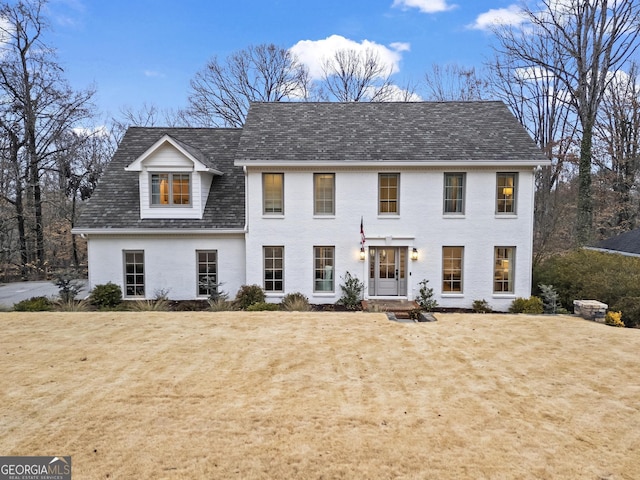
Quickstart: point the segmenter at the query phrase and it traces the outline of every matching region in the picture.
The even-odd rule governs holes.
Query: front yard
[[[364,313],[207,312],[1,313],[0,358],[0,455],[72,455],[73,479],[134,478],[270,478],[605,479],[640,479],[640,330],[614,328],[569,316],[436,314],[436,323],[402,324],[388,321],[385,315]]]

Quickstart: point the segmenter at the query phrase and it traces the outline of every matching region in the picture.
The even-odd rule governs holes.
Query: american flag
[[[365,235],[363,225],[363,217],[361,217],[360,231],[361,237],[361,248],[364,248],[365,240]]]

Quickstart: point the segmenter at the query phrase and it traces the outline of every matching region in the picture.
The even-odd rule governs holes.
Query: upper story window
[[[335,174],[329,173],[319,173],[314,175],[314,215],[335,215]]]
[[[263,214],[284,214],[284,173],[263,173]]]
[[[399,180],[400,174],[396,173],[381,173],[379,176],[379,204],[378,213],[383,215],[392,214],[399,214]]]
[[[179,173],[153,173],[151,176],[151,205],[158,205],[167,206],[178,205],[190,205],[191,201],[190,175]]]
[[[464,197],[465,173],[444,173],[444,214],[464,214]]]
[[[518,178],[517,173],[498,173],[496,184],[497,188],[496,197],[496,213],[501,214],[516,214],[517,183]]]

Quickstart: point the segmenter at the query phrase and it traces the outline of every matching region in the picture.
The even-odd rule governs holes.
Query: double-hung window
[[[444,173],[444,214],[464,214],[464,195],[465,173]]]
[[[494,256],[494,293],[514,293],[515,254],[515,247],[495,247]]]
[[[190,175],[186,173],[153,173],[151,176],[151,205],[171,206],[180,205],[190,205],[190,189]]]
[[[463,289],[463,259],[464,247],[458,246],[445,246],[443,249],[443,283],[442,289],[443,293],[462,293]]]
[[[335,248],[332,246],[316,246],[314,249],[314,291],[319,292],[330,292],[334,291],[334,252]]]
[[[496,214],[516,214],[517,182],[517,173],[498,173],[496,179]]]
[[[280,215],[284,214],[284,173],[263,173],[263,213],[267,215]]]
[[[378,213],[382,215],[399,214],[399,186],[400,174],[396,173],[379,173],[379,202]]]
[[[314,215],[335,215],[335,174],[329,173],[316,173],[314,176]]]
[[[264,278],[264,290],[267,292],[284,292],[284,246],[263,246]]]
[[[125,297],[145,297],[145,291],[144,258],[144,251],[140,250],[134,251],[124,251],[125,287]]]
[[[197,260],[197,290],[198,296],[214,297],[219,293],[218,288],[218,271],[217,273],[218,258],[216,250],[200,250],[196,252]]]

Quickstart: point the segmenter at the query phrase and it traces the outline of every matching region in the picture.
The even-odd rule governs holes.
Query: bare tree
[[[223,64],[215,57],[190,81],[189,106],[186,113],[192,124],[203,126],[241,127],[244,123],[250,103],[255,101],[274,102],[290,99],[308,99],[310,82],[308,71],[289,50],[270,44],[261,44],[232,53]]]
[[[579,188],[576,232],[579,243],[584,244],[591,239],[593,228],[593,205],[591,187],[593,135],[598,109],[610,78],[609,72],[620,68],[637,49],[640,30],[640,3],[633,1],[599,0],[538,0],[524,4],[523,11],[528,23],[523,29],[508,27],[496,29],[500,52],[525,69],[542,69],[559,80],[566,99],[574,108],[581,127],[581,136],[579,171]],[[552,61],[539,53],[553,51]]]
[[[393,67],[384,64],[377,53],[371,49],[367,49],[362,52],[352,49],[337,50],[334,55],[323,62],[320,96],[325,100],[333,100],[341,102],[356,102],[365,101],[378,102],[395,100],[398,92],[391,81],[391,76],[393,72]]]
[[[44,42],[42,37],[48,26],[42,12],[47,0],[26,0],[11,4],[0,4],[0,35],[3,39],[0,55],[0,95],[2,99],[2,117],[0,127],[10,137],[9,162],[13,164],[15,186],[13,198],[4,198],[15,207],[19,228],[22,269],[26,268],[24,260],[33,260],[38,271],[41,271],[45,262],[42,176],[52,165],[57,149],[56,142],[64,132],[74,127],[77,122],[91,114],[93,90],[77,92],[71,89],[63,78],[53,49]],[[24,223],[26,206],[33,211],[33,224],[34,248],[30,253],[27,243],[27,229]]]
[[[617,72],[603,99],[594,136],[596,145],[600,147],[600,155],[596,162],[604,177],[608,179],[605,187],[607,192],[607,204],[610,215],[605,226],[613,234],[633,229],[637,225],[638,211],[637,183],[640,178],[640,67],[633,62],[628,73]],[[610,232],[603,232],[608,237]]]
[[[477,74],[474,67],[466,68],[456,64],[448,64],[444,66],[433,64],[430,72],[425,73],[425,80],[428,91],[427,99],[435,101],[466,101],[485,100],[491,95],[488,81]]]

